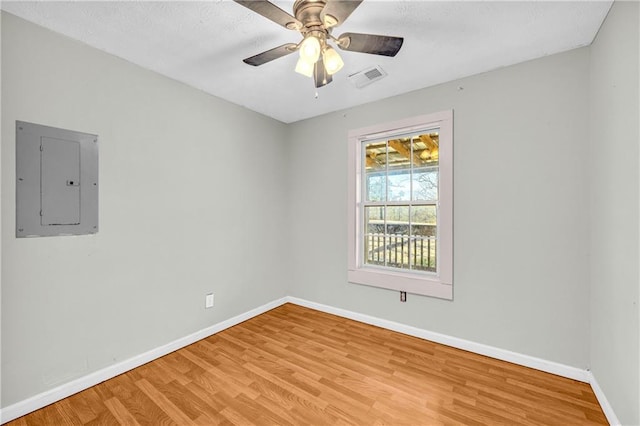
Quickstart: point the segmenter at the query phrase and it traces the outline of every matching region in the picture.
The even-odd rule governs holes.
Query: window
[[[448,299],[452,299],[453,215],[453,139],[452,110],[349,131],[349,197],[348,278],[350,282]]]

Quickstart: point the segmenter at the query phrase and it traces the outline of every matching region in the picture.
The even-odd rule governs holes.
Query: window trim
[[[352,130],[348,134],[348,282],[452,300],[453,298],[453,109]],[[398,134],[415,132],[439,126],[440,143],[439,147],[438,254],[438,267],[436,273],[428,274],[386,269],[360,264],[363,226],[361,222],[362,178],[363,171],[361,158],[362,142],[375,139],[389,138]]]

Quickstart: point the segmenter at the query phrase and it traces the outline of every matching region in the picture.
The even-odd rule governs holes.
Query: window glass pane
[[[437,238],[437,212],[435,206],[431,205],[429,206],[412,206],[411,213],[411,224],[412,246],[411,269],[436,272],[437,258],[436,246]]]
[[[408,137],[401,136],[384,141],[370,142],[363,142],[363,167],[365,175],[363,192],[365,196],[364,204],[364,235],[362,259],[364,264],[375,265],[408,270],[436,272],[437,262],[437,230],[436,207],[429,202],[438,200],[439,176],[438,156],[439,152],[439,129],[433,129]],[[389,205],[389,202],[399,202],[403,205]],[[384,204],[372,206],[371,203]]]
[[[402,170],[389,171],[388,182],[388,196],[390,201],[409,201],[411,194],[411,176],[410,169],[409,168]]]
[[[365,171],[365,195],[366,201],[386,201],[386,187],[387,183],[386,174],[387,154],[386,141],[381,142],[367,143],[364,146],[364,163],[363,168]]]
[[[412,200],[438,200],[438,152],[439,135],[437,129],[414,137],[412,139],[413,157],[414,161],[413,180],[413,191]]]
[[[413,192],[413,200],[419,201],[430,200],[434,201],[438,199],[438,170],[436,166],[435,168],[427,168],[415,169],[413,173],[413,184],[412,188]]]
[[[392,201],[409,201],[411,198],[411,145],[410,138],[404,138],[400,139],[388,140],[388,159],[389,163],[388,180],[388,199]]]
[[[364,214],[364,255],[363,264],[385,265],[384,234],[384,221],[385,207],[379,206],[365,207]]]
[[[405,269],[409,269],[410,260],[409,235],[409,216],[410,206],[387,206],[386,235],[387,233],[386,246],[386,250],[387,266]]]

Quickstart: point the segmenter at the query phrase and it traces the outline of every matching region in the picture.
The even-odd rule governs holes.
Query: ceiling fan
[[[329,43],[329,40],[342,50],[388,56],[392,57],[397,54],[403,43],[402,37],[355,33],[345,33],[336,38],[331,34],[334,27],[341,25],[364,0],[296,0],[293,7],[293,16],[267,0],[234,0],[234,1],[288,29],[300,32],[304,40],[297,44],[290,42],[242,60],[249,65],[258,66],[292,53],[298,50],[300,56],[295,71],[308,77],[313,77],[316,89],[332,82],[332,75],[339,71],[344,64],[339,54]]]

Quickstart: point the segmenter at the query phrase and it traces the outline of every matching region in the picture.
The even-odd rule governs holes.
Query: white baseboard
[[[287,296],[264,305],[144,353],[72,381],[55,388],[19,402],[0,410],[0,425],[81,391],[196,342],[277,307],[287,302],[358,321],[401,333],[498,359],[590,384],[610,424],[615,426],[620,424],[610,404],[591,372],[577,368],[467,340],[438,333],[367,315],[294,297]]]
[[[69,382],[4,408],[0,410],[0,425],[60,400],[121,374],[182,348],[224,330],[286,303],[286,297],[268,303],[246,312],[154,349]]]
[[[293,297],[287,297],[286,300],[291,303],[358,321],[401,333],[457,348],[539,370],[587,383],[590,383],[590,376],[588,371],[554,362],[471,341],[438,333],[379,318]]]
[[[617,417],[613,409],[605,395],[603,391],[600,387],[593,373],[589,371],[588,373],[590,378],[590,384],[599,403],[610,425],[615,426],[621,425],[621,423]]]

